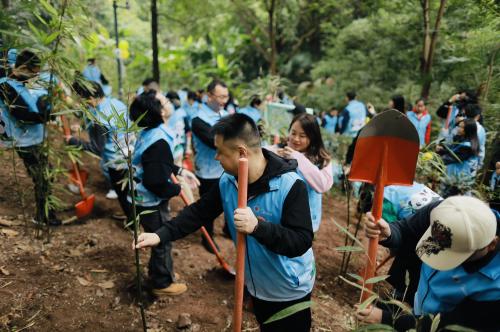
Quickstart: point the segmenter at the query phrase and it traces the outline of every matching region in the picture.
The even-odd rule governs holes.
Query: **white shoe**
[[[71,183],[67,185],[68,190],[74,194],[79,194],[80,192],[79,187],[76,185]]]
[[[112,199],[117,199],[118,197],[116,192],[114,191],[116,190],[111,189],[111,191],[110,189],[106,195],[106,198],[109,199],[114,200]]]

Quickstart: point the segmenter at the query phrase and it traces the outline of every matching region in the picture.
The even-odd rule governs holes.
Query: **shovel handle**
[[[237,249],[236,268],[235,291],[235,298],[233,318],[233,332],[240,332],[242,327],[243,294],[244,286],[245,259],[246,245],[246,239],[245,234],[237,231]],[[247,206],[248,171],[248,159],[243,157],[239,159],[238,172],[238,208],[246,208]]]
[[[233,270],[229,265],[223,258],[221,254],[218,250],[210,235],[204,226],[201,226],[201,232],[205,239],[208,243],[215,254],[217,259],[222,267],[227,271],[232,274]],[[192,204],[186,195],[181,189],[179,196],[180,196],[186,206]],[[174,174],[171,174],[171,179],[173,183],[178,184],[180,183]]]
[[[72,160],[72,165],[79,188],[80,194],[81,195],[83,200],[87,199],[87,196],[84,189],[82,180],[80,174],[79,168],[76,162]],[[66,140],[68,138],[72,136],[71,135],[69,124],[67,118],[63,115],[60,116],[62,121],[64,136]]]

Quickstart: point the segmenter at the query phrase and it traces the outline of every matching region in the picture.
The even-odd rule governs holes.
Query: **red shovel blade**
[[[374,117],[361,131],[356,144],[355,151],[350,173],[349,180],[367,182],[375,185],[372,213],[376,223],[381,218],[383,201],[384,187],[388,185],[412,185],[415,173],[419,149],[419,139],[416,129],[405,115],[395,110],[389,110]],[[370,237],[368,248],[368,256],[366,267],[363,272],[363,277],[365,281],[375,276],[378,239]],[[362,302],[369,298],[374,283],[369,283],[364,285],[367,290],[362,293]]]
[[[362,129],[357,141],[353,160],[349,177],[349,181],[357,181],[368,182],[374,184],[377,182],[381,167],[384,167],[385,173],[384,180],[384,186],[391,185],[412,185],[415,173],[419,149],[419,141],[418,134],[414,126],[405,115],[398,111],[394,110],[390,110],[377,115]],[[384,150],[387,149],[386,153],[384,158]]]
[[[190,171],[193,171],[194,169],[193,163],[192,160],[191,154],[185,154],[183,161],[182,167]]]
[[[79,218],[83,218],[89,215],[92,211],[94,206],[95,198],[94,194],[92,194],[87,197],[75,205],[76,216]]]
[[[89,175],[87,171],[80,169],[79,170],[80,178],[82,182],[82,185],[85,186],[87,180]],[[76,174],[74,169],[72,169],[69,171],[71,183],[72,182],[78,185],[78,178]]]

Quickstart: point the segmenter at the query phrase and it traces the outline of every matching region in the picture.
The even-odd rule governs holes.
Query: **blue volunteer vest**
[[[132,165],[134,169],[135,193],[136,204],[144,207],[153,206],[160,204],[162,200],[157,196],[146,188],[143,184],[144,171],[142,163],[142,155],[151,145],[160,140],[166,140],[171,150],[173,145],[175,135],[168,126],[162,124],[155,128],[149,129],[143,129],[139,134],[135,146],[132,161]],[[131,202],[131,197],[128,195],[128,201]]]
[[[475,301],[492,301],[500,299],[500,260],[500,253],[497,253],[490,263],[476,272],[472,273],[466,272],[462,266],[446,271],[438,271],[425,264],[422,265],[419,284],[414,303],[414,313],[418,316],[426,314],[436,314],[440,312],[444,313],[452,311],[456,306],[466,298],[469,298]]]
[[[431,121],[431,117],[429,113],[424,115],[420,118],[418,118],[418,116],[414,111],[407,112],[407,116],[410,121],[415,127],[419,136],[420,146],[421,147],[425,146],[425,137],[427,129],[427,127]]]
[[[247,251],[245,263],[245,285],[252,296],[267,301],[290,301],[302,298],[312,291],[315,278],[315,263],[312,248],[301,256],[290,258],[274,253],[261,244],[253,236],[247,236]],[[283,205],[287,195],[293,185],[299,177],[296,173],[290,172],[271,179],[269,183],[270,191],[250,198],[247,204],[252,210],[256,217],[265,222],[280,224]],[[219,184],[225,219],[232,239],[236,244],[236,230],[234,224],[234,211],[237,207],[237,183],[234,177],[225,172],[220,179]]]
[[[477,126],[477,133],[479,144],[479,160],[480,166],[482,166],[485,156],[486,133],[485,129],[479,122],[476,122]]]
[[[338,121],[338,116],[332,116],[328,114],[326,114],[324,118],[326,123],[324,128],[328,133],[333,134],[335,133]]]
[[[475,177],[477,170],[479,166],[479,156],[473,156],[469,158],[469,159],[447,165],[446,169],[447,175],[451,177],[466,178],[470,178]],[[471,143],[467,141],[459,144],[453,149],[458,149],[459,147],[464,146],[470,147]]]
[[[223,169],[218,160],[215,160],[216,150],[208,146],[204,143],[193,133],[193,140],[195,151],[195,161],[196,175],[204,179],[217,179],[222,175]],[[213,126],[223,116],[227,115],[227,111],[222,111],[219,113],[215,112],[205,104],[201,104],[198,112],[197,117],[211,126]]]
[[[186,112],[183,108],[179,108],[174,111],[172,115],[168,120],[168,125],[172,130],[175,134],[175,138],[173,144],[173,156],[174,160],[184,155],[184,147],[186,143],[185,124],[184,120],[187,116]]]
[[[304,182],[305,182],[308,193],[308,197],[311,215],[312,224],[313,232],[317,232],[319,228],[321,222],[322,212],[322,194],[317,192],[313,188],[306,180],[301,172],[297,168],[297,172]]]
[[[43,124],[27,124],[23,123],[12,116],[8,107],[0,97],[0,134],[6,138],[0,140],[0,146],[7,147],[26,147],[36,145],[43,142]],[[6,83],[12,87],[28,106],[30,112],[40,113],[36,104],[37,100],[21,82],[5,77],[0,79],[0,84]]]
[[[244,114],[248,116],[256,123],[261,120],[262,117],[261,114],[260,110],[256,108],[250,106],[246,106],[246,107],[238,109],[237,112],[238,113]]]
[[[96,109],[90,108],[90,112],[94,114],[100,125],[104,126],[107,130],[107,135],[102,157],[102,163],[103,167],[120,168],[124,163],[124,157],[120,149],[126,148],[125,133],[118,129],[116,116],[122,116],[127,117],[127,106],[117,99],[105,97]]]
[[[346,107],[346,109],[350,116],[349,121],[345,130],[343,134],[348,136],[355,137],[360,129],[365,125],[366,121],[366,108],[364,104],[356,100],[351,100]]]

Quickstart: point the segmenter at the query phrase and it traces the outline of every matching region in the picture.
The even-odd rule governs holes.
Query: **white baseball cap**
[[[446,199],[439,205],[430,212],[430,225],[419,241],[416,247],[416,252],[422,261],[433,268],[439,270],[449,270],[458,266],[468,259],[475,251],[485,248],[495,238],[497,225],[496,218],[488,205],[476,198],[463,196],[454,196]]]

